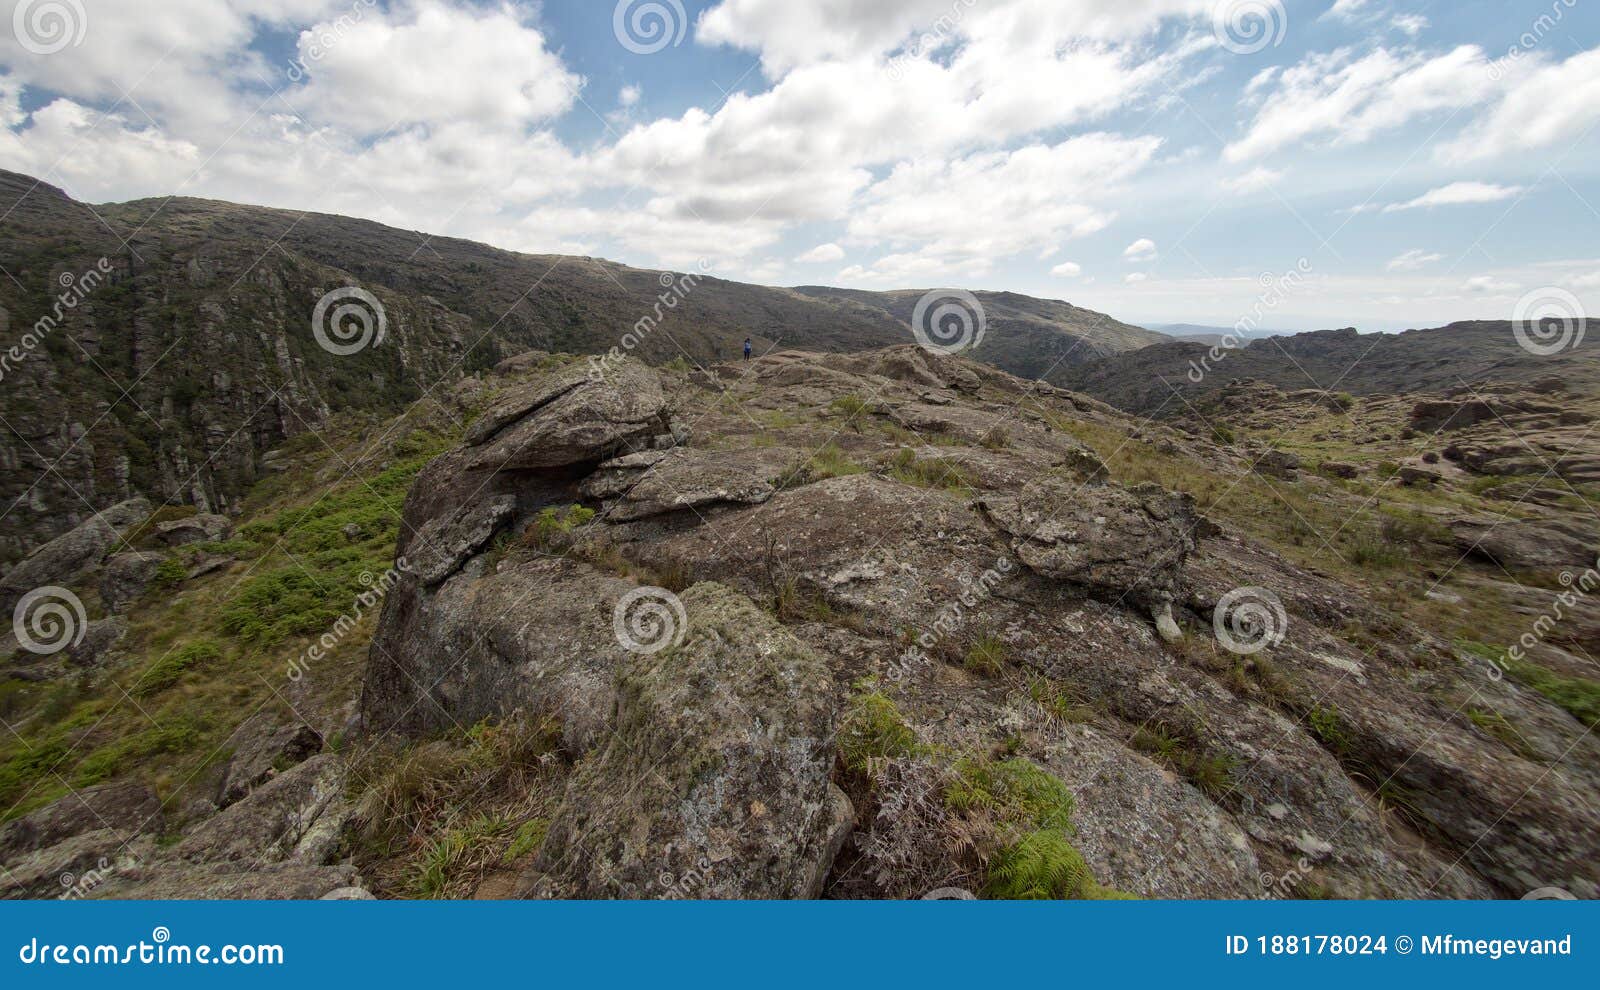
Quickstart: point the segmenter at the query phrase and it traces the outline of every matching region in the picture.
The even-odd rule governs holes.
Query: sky
[[[1065,300],[1133,322],[1388,330],[1555,312],[1600,312],[1600,8],[1597,0],[1077,0],[545,0],[0,0],[0,167],[36,176],[91,204],[177,194],[360,217],[527,252],[580,254],[774,285],[1008,290]]]

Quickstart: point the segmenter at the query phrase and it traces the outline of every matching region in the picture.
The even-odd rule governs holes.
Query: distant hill
[[[1590,337],[1571,349],[1548,356],[1534,355],[1519,345],[1510,322],[1477,321],[1393,334],[1361,334],[1350,328],[1259,339],[1234,349],[1215,349],[1208,344],[1175,340],[1063,370],[1054,383],[1098,397],[1119,408],[1146,415],[1172,415],[1184,411],[1184,401],[1217,390],[1236,379],[1256,379],[1287,390],[1313,388],[1363,395],[1435,391],[1478,382],[1525,382],[1551,375],[1586,380],[1600,379],[1600,344]]]
[[[1169,337],[1209,345],[1219,343],[1227,336],[1246,340],[1263,339],[1267,337],[1290,335],[1296,331],[1265,329],[1259,329],[1251,331],[1241,331],[1230,327],[1185,323],[1170,323],[1166,324],[1149,324],[1147,328]]]

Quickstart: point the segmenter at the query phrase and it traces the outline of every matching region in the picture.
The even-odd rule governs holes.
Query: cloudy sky
[[[525,251],[594,254],[649,268],[709,265],[718,275],[763,283],[1006,289],[1067,300],[1134,321],[1230,324],[1255,311],[1265,327],[1390,329],[1512,315],[1520,299],[1558,289],[1600,313],[1600,4],[1582,0],[716,0],[158,0],[0,0],[0,166],[38,176],[91,203],[182,194],[357,216]],[[1309,273],[1283,297],[1262,287],[1296,269]]]

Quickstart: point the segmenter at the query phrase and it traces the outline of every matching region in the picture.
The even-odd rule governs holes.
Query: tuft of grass
[[[74,775],[75,785],[84,786],[108,780],[132,762],[156,755],[186,752],[197,745],[201,738],[203,727],[198,720],[186,717],[176,717],[163,726],[154,726],[141,732],[121,738],[90,753],[78,766]]]
[[[1468,708],[1465,714],[1472,723],[1526,759],[1538,759],[1539,755],[1528,739],[1503,715],[1497,712],[1476,708]]]
[[[874,767],[889,759],[914,756],[919,750],[916,734],[892,700],[868,683],[857,684],[859,692],[848,703],[838,735],[838,744],[841,758],[846,768],[853,772],[870,774]]]
[[[1036,678],[1030,685],[1029,692],[1032,699],[1041,706],[1053,717],[1063,722],[1072,723],[1088,722],[1095,716],[1095,710],[1078,691],[1045,678]]]
[[[1221,801],[1234,791],[1237,759],[1230,754],[1207,752],[1193,733],[1178,732],[1162,725],[1141,726],[1132,736],[1131,745],[1183,776],[1214,801]]]
[[[792,488],[827,480],[831,478],[863,473],[866,469],[851,460],[841,448],[830,442],[776,480],[775,487],[782,489]]]
[[[597,515],[593,509],[575,504],[561,507],[548,507],[540,511],[524,532],[523,539],[529,547],[548,552],[564,552],[571,547],[573,531],[590,523]]]
[[[970,672],[987,677],[996,677],[1003,671],[1008,652],[1006,644],[993,634],[985,633],[976,638],[969,647],[963,658],[963,667]]]
[[[890,476],[905,484],[926,488],[941,489],[968,496],[976,486],[974,480],[960,465],[939,457],[920,458],[912,448],[902,447],[888,461]]]
[[[1336,706],[1318,706],[1310,711],[1307,716],[1307,722],[1311,731],[1328,749],[1341,758],[1348,757],[1352,750],[1352,739]]]
[[[875,415],[876,409],[872,404],[854,393],[840,396],[834,399],[829,405],[830,412],[843,416],[847,422],[857,433],[861,433],[861,419]]]
[[[509,828],[509,823],[497,816],[481,815],[471,819],[461,826],[445,831],[430,842],[414,867],[410,887],[415,896],[428,899],[437,899],[447,896],[462,877],[478,871],[492,854],[492,849]]]
[[[177,587],[187,578],[188,570],[181,560],[175,557],[167,557],[158,564],[151,581],[152,586],[159,589],[171,589]]]

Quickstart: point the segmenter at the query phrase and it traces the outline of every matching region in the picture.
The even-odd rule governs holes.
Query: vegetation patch
[[[970,494],[976,486],[974,480],[962,466],[942,457],[919,457],[913,448],[903,447],[890,458],[887,465],[891,477],[902,483],[919,487],[944,490],[966,495]]]
[[[838,746],[843,765],[852,772],[871,775],[884,761],[916,755],[919,750],[916,734],[892,700],[868,681],[857,684],[857,693],[848,702],[838,735]]]
[[[150,697],[177,683],[187,671],[214,662],[222,656],[220,646],[212,639],[199,639],[167,652],[143,671],[130,689],[130,693],[137,697]]]

